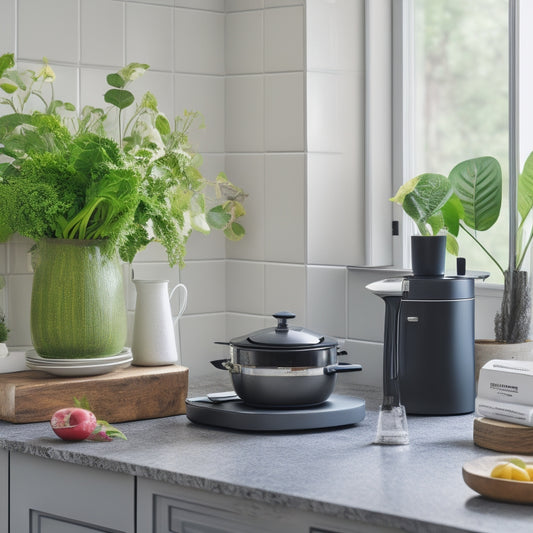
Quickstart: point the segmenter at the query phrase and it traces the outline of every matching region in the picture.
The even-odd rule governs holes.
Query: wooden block
[[[48,421],[56,410],[65,407],[73,406],[73,398],[87,398],[92,409],[98,418],[112,423],[184,414],[188,385],[188,368],[174,365],[155,367],[130,367],[99,376],[81,377],[57,377],[38,371],[28,371],[0,374],[0,419],[10,422],[21,423]]]
[[[474,424],[473,435],[474,443],[480,447],[500,452],[525,455],[529,455],[533,454],[533,427],[526,426],[485,418],[474,418]]]

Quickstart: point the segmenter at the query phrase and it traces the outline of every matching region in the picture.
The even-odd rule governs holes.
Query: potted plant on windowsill
[[[40,72],[16,70],[13,54],[4,54],[0,59],[0,111],[5,113],[0,120],[0,241],[4,241],[16,232],[35,241],[33,257],[34,271],[31,312],[32,341],[39,354],[46,357],[94,357],[111,355],[122,350],[126,336],[126,315],[119,258],[130,263],[137,253],[155,239],[166,249],[170,266],[183,265],[187,240],[192,231],[207,233],[213,228],[222,230],[228,239],[239,240],[245,231],[237,221],[244,213],[242,202],[246,195],[221,173],[211,183],[199,171],[201,157],[193,152],[188,141],[188,133],[199,114],[186,112],[171,123],[159,110],[155,97],[149,91],[138,100],[127,87],[148,69],[148,64],[132,63],[106,77],[109,88],[104,96],[107,109],[87,106],[78,111],[74,105],[55,98],[53,88],[54,72],[45,60]]]
[[[448,177],[438,174],[423,174],[412,179],[402,186],[391,200],[402,206],[407,214],[413,219],[419,228],[426,226],[435,231],[446,231],[448,252],[458,255],[457,236],[460,230],[466,232],[504,275],[504,288],[500,311],[496,314],[494,323],[495,341],[476,341],[476,351],[482,342],[489,346],[496,344],[511,351],[511,357],[526,358],[519,346],[522,342],[529,353],[532,343],[528,343],[531,317],[531,302],[528,272],[523,269],[523,263],[533,238],[533,227],[526,234],[526,220],[533,207],[533,152],[527,159],[518,180],[518,227],[515,259],[511,264],[503,267],[477,237],[476,232],[484,231],[493,226],[500,214],[502,191],[501,168],[497,160],[491,157],[482,157],[463,161],[454,167]],[[479,359],[496,358],[492,352]]]

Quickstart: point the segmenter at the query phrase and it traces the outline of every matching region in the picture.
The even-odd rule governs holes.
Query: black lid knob
[[[293,313],[285,311],[281,311],[271,315],[278,320],[278,323],[276,329],[277,332],[286,331],[288,330],[288,327],[287,320],[295,318],[296,315]]]

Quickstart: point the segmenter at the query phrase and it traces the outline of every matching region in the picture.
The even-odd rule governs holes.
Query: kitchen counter
[[[407,531],[426,532],[462,531],[493,532],[509,531],[530,533],[532,529],[533,507],[495,502],[481,498],[463,482],[461,468],[464,463],[484,455],[498,455],[494,452],[476,447],[472,440],[473,415],[442,417],[408,417],[411,444],[407,446],[379,446],[372,444],[377,423],[378,391],[367,387],[348,388],[340,375],[336,393],[364,398],[367,403],[367,416],[360,424],[336,429],[273,433],[236,431],[193,424],[184,416],[116,424],[128,437],[128,441],[68,443],[56,438],[48,423],[17,425],[0,422],[0,448],[100,469],[129,474],[239,498],[243,501],[258,501],[301,511],[319,513],[380,526],[396,527]],[[224,389],[210,381],[191,385],[189,397]]]

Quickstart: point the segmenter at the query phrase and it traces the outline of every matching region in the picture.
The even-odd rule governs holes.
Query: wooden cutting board
[[[481,447],[500,452],[525,455],[533,455],[533,427],[526,426],[485,418],[474,418],[473,440],[475,444]]]
[[[112,423],[184,414],[188,385],[188,368],[174,365],[155,367],[130,367],[99,376],[81,377],[56,377],[40,371],[28,371],[0,374],[0,420],[16,423],[48,421],[57,409],[73,406],[73,397],[80,399],[86,397],[93,411],[98,418]]]

